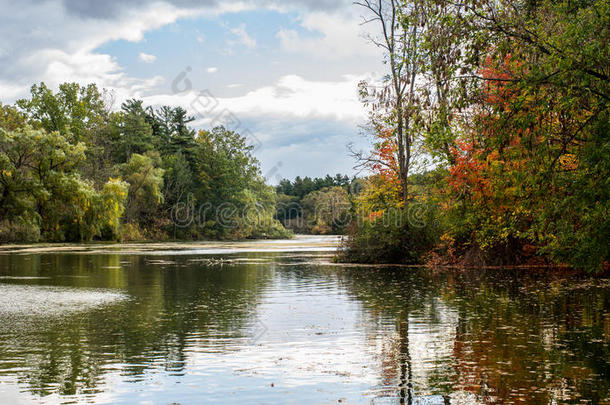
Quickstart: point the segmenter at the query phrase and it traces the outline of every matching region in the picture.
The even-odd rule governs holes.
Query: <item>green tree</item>
[[[107,163],[112,158],[113,146],[113,132],[110,123],[112,115],[109,111],[111,98],[109,93],[105,91],[100,92],[95,84],[84,86],[74,83],[65,83],[60,85],[56,94],[43,83],[32,86],[30,97],[16,102],[28,118],[30,124],[36,128],[42,128],[49,132],[57,131],[71,143],[76,144],[82,141],[86,146],[86,159],[81,167],[81,174],[95,183],[98,187],[102,187],[104,183],[109,177],[112,164]]]
[[[122,163],[128,162],[132,154],[143,154],[154,149],[154,144],[153,131],[146,111],[141,100],[131,99],[122,104],[121,111],[112,115],[111,120],[113,141],[114,157],[115,161]]]
[[[152,220],[164,198],[162,191],[164,170],[158,166],[161,164],[158,153],[151,153],[144,155],[133,153],[128,162],[118,167],[123,180],[129,184],[128,194],[125,213],[125,218],[127,222],[140,221],[146,223]]]
[[[351,203],[347,192],[343,187],[335,186],[315,191],[307,195],[302,201],[304,221],[309,231],[314,234],[340,234],[344,232],[351,219]]]
[[[205,235],[218,238],[239,238],[259,236],[287,236],[286,232],[278,221],[274,219],[276,198],[275,190],[266,185],[260,171],[258,160],[252,155],[252,147],[248,146],[244,137],[223,127],[217,127],[209,131],[199,131],[194,149],[195,169],[194,199],[203,207],[207,207],[202,213],[200,220]]]
[[[193,178],[193,173],[189,163],[182,153],[178,152],[163,159],[164,177],[164,186],[163,193],[165,202],[168,209],[180,202],[187,202],[190,193],[194,189]]]
[[[90,181],[81,179],[78,169],[85,158],[85,146],[81,143],[73,145],[57,132],[49,133],[42,129],[36,130],[26,126],[14,131],[0,130],[0,191],[1,213],[3,218],[12,218],[12,223],[30,229],[29,234],[35,236],[27,239],[37,239],[36,235],[40,235],[44,240],[55,241],[69,240],[74,241],[90,240],[95,237],[101,237],[104,232],[113,236],[122,212],[122,205],[125,197],[120,191],[121,183],[111,182],[106,185],[101,193],[97,192]],[[5,238],[24,238],[16,234]]]
[[[82,87],[76,83],[64,83],[59,86],[59,90],[56,94],[43,83],[32,86],[29,99],[22,99],[17,101],[17,105],[24,111],[32,122],[50,132],[57,131],[74,143],[89,141],[95,127],[106,120],[107,112],[102,95],[95,84]]]
[[[119,237],[165,239],[173,229],[173,235],[189,238],[210,237],[229,238],[287,236],[285,230],[273,217],[277,198],[274,190],[265,184],[257,161],[241,135],[221,128],[197,132],[190,126],[194,119],[181,107],[164,106],[157,109],[145,106],[142,100],[131,99],[122,104],[120,111],[112,112],[112,99],[106,91],[100,92],[94,84],[83,86],[73,83],[63,83],[56,92],[41,83],[33,86],[29,97],[18,101],[16,107],[0,105],[0,232],[0,240],[89,240],[93,238],[115,239]],[[214,213],[200,230],[195,224],[177,234],[171,224],[172,210],[175,204],[208,204]],[[216,212],[228,204],[234,208],[228,218],[230,227],[218,220]]]

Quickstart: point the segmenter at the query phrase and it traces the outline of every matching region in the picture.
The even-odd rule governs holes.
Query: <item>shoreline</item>
[[[109,253],[132,254],[224,254],[243,252],[276,252],[323,251],[336,250],[340,245],[341,236],[333,235],[295,235],[290,239],[258,239],[234,241],[170,241],[110,242],[60,243],[39,243],[0,245],[0,254],[53,253]]]
[[[169,242],[157,241],[119,242],[49,243],[32,243],[0,245],[0,255],[55,254],[112,254],[140,256],[144,255],[163,256],[195,256],[230,255],[242,253],[324,253],[325,259],[305,262],[301,264],[312,264],[336,267],[378,269],[383,268],[426,269],[433,271],[457,271],[464,272],[478,270],[553,270],[591,276],[603,276],[609,274],[609,268],[595,273],[589,273],[564,264],[479,265],[441,264],[428,263],[416,264],[339,262],[335,260],[335,254],[341,246],[344,236],[336,235],[312,235],[298,234],[290,239],[258,239],[234,241],[173,241]]]

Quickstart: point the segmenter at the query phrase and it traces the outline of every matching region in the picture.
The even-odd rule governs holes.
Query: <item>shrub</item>
[[[439,223],[437,219],[437,211],[434,206],[420,203],[413,203],[406,209],[391,209],[384,211],[380,216],[364,218],[356,223],[352,223],[349,235],[338,257],[339,261],[367,263],[389,263],[418,264],[422,262],[423,257],[435,244],[439,237]]]
[[[38,242],[40,239],[40,228],[35,223],[18,218],[15,220],[8,220],[6,219],[0,222],[0,243],[21,242]]]

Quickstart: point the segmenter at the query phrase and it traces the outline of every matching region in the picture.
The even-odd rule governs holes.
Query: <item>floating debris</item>
[[[177,263],[174,261],[157,259],[153,259],[151,260],[146,260],[146,264],[159,265],[173,265]]]

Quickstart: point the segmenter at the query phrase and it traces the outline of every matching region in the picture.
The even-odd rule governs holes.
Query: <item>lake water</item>
[[[456,271],[389,267],[339,266],[329,263],[337,238],[302,238],[285,242],[113,245],[11,247],[0,250],[0,404],[59,403],[165,404],[349,404],[601,403],[610,401],[610,279],[581,277],[563,270],[498,270]]]

